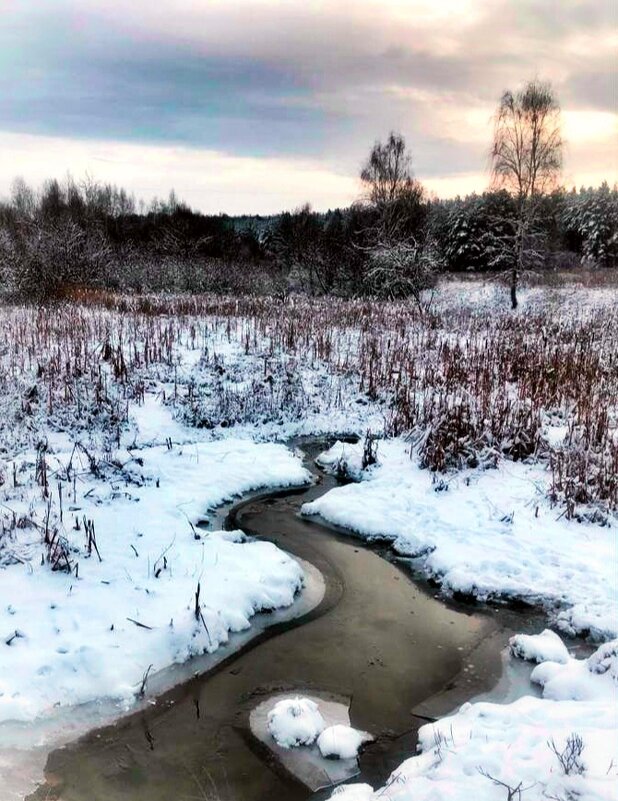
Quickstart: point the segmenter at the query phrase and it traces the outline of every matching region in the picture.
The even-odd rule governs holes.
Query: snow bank
[[[613,528],[568,521],[549,505],[545,498],[546,472],[541,466],[503,461],[496,470],[471,470],[438,478],[429,471],[420,469],[409,453],[409,445],[398,439],[380,441],[379,464],[362,475],[362,482],[338,487],[303,507],[303,514],[318,515],[367,539],[388,539],[399,554],[416,559],[423,572],[438,579],[446,592],[463,592],[484,600],[494,597],[516,598],[547,607],[554,625],[569,633],[588,632],[600,640],[618,635],[616,560],[616,538]],[[330,448],[327,459],[334,460],[337,452]]]
[[[368,737],[365,733],[359,731],[351,727],[343,725],[335,725],[325,729],[319,736],[317,740],[317,744],[321,754],[324,758],[348,759],[357,757],[359,749],[363,743],[367,741]]]
[[[538,663],[548,661],[566,663],[569,659],[569,653],[561,638],[553,631],[546,629],[540,634],[536,635],[517,634],[509,640],[511,650],[515,656],[530,661],[534,661]]]
[[[11,532],[10,550],[15,562],[0,571],[0,719],[29,720],[56,708],[108,697],[128,707],[139,690],[144,674],[213,650],[228,641],[229,633],[245,630],[256,612],[289,606],[304,582],[300,565],[270,542],[245,542],[241,532],[209,532],[194,526],[216,506],[252,489],[303,484],[310,478],[299,460],[285,446],[230,439],[223,441],[147,447],[116,455],[127,461],[121,474],[96,479],[84,468],[69,498],[65,489],[62,531],[68,545],[74,572],[52,572],[49,563],[42,564],[44,549],[40,527],[45,520],[46,504],[36,484],[3,490],[2,502],[27,523]],[[93,521],[101,560],[87,550],[84,518]],[[68,463],[69,452],[48,456],[50,474]],[[195,611],[199,583],[199,614]]]
[[[527,801],[577,798],[587,801],[615,801],[618,776],[618,721],[616,717],[618,686],[615,669],[618,642],[601,646],[588,660],[568,659],[568,663],[542,662],[533,672],[544,681],[543,699],[527,696],[507,705],[487,703],[464,704],[458,712],[435,723],[424,726],[419,731],[419,754],[405,761],[391,776],[385,787],[372,794],[365,785],[344,787],[330,796],[338,801],[435,801],[442,798],[451,801],[504,801],[509,788],[519,787]]]
[[[323,730],[325,725],[317,703],[307,698],[298,697],[278,701],[268,715],[268,728],[273,738],[281,747],[286,748],[313,744]]]
[[[543,686],[543,697],[558,701],[565,700],[585,701],[590,700],[604,700],[615,695],[618,684],[618,639],[604,644],[587,660],[577,660],[569,658],[563,663],[555,661],[548,661],[538,665],[531,674],[531,681]]]

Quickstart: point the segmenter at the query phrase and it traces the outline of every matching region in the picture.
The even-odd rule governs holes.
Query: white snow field
[[[317,515],[368,540],[388,540],[400,556],[413,558],[424,574],[438,580],[446,593],[461,592],[483,600],[495,598],[516,599],[545,606],[553,623],[568,634],[585,633],[600,641],[618,635],[618,584],[616,576],[617,550],[615,528],[565,519],[560,508],[552,508],[546,498],[543,466],[502,461],[496,469],[468,469],[438,477],[429,471],[420,469],[403,438],[379,442],[378,463],[362,473],[362,481],[335,488],[302,508],[305,515]],[[319,458],[323,464],[335,464],[340,456],[358,472],[362,446],[339,442]]]
[[[317,515],[368,540],[382,539],[390,542],[397,553],[412,558],[416,567],[440,582],[445,593],[462,592],[483,600],[516,598],[545,606],[553,623],[568,633],[585,633],[599,640],[616,637],[618,630],[616,529],[568,520],[546,500],[542,467],[502,461],[497,469],[460,471],[437,479],[410,458],[409,444],[399,438],[379,443],[377,464],[362,470],[362,444],[337,443],[317,458],[326,469],[337,471],[344,461],[348,474],[358,476],[359,482],[338,487],[302,508],[305,515]],[[341,786],[330,796],[338,801],[467,801],[501,801],[508,798],[522,799],[569,801],[617,801],[618,792],[618,640],[605,643],[587,660],[572,659],[563,640],[548,628],[537,635],[517,635],[510,640],[511,655],[539,663],[530,678],[543,687],[543,698],[526,696],[511,704],[467,703],[456,713],[419,730],[419,754],[404,762],[375,793],[367,784]],[[579,738],[584,746],[580,757],[576,757]]]
[[[616,801],[618,785],[618,640],[603,645],[587,660],[569,658],[567,662],[542,662],[533,671],[532,680],[543,684],[543,698],[525,696],[510,704],[466,703],[453,715],[422,727],[419,732],[418,755],[406,760],[391,776],[385,786],[373,792],[366,784],[340,787],[330,796],[337,801],[469,801],[503,801],[508,798],[519,800],[520,796],[528,801],[544,801],[548,799],[590,801]]]
[[[303,484],[310,476],[289,449],[273,443],[301,435],[389,433],[378,445],[378,464],[363,470],[362,445],[338,444],[320,458],[325,469],[343,472],[359,482],[336,488],[303,509],[368,539],[386,539],[414,568],[440,582],[445,594],[462,593],[485,599],[517,599],[544,606],[554,629],[603,641],[618,637],[615,453],[616,442],[615,297],[611,290],[525,290],[515,316],[508,310],[503,287],[451,281],[440,289],[431,313],[419,320],[404,305],[293,298],[286,302],[236,298],[108,298],[109,305],[69,303],[50,310],[13,306],[0,307],[0,721],[48,718],[57,708],[107,698],[127,709],[139,693],[145,676],[225,643],[230,632],[246,630],[256,611],[290,606],[304,579],[299,564],[273,545],[195,526],[218,505],[246,491]],[[513,639],[512,652],[538,663],[532,675],[545,694],[506,705],[476,703],[421,731],[421,753],[404,763],[384,789],[347,785],[332,793],[337,800],[504,801],[513,782],[525,801],[616,799],[616,652],[609,642],[587,661],[573,661],[554,635],[544,633]],[[465,407],[470,411],[449,432],[465,441],[459,459],[435,473],[417,466],[423,437],[440,431],[442,416]],[[547,740],[560,752],[573,732],[583,738],[585,772],[565,772]],[[496,468],[463,467],[479,444],[495,455]],[[524,462],[507,457],[522,435],[543,446],[522,451]],[[588,419],[601,431],[601,446],[591,434]],[[554,481],[551,458],[566,472]],[[414,453],[401,435],[409,430],[415,441]]]
[[[279,700],[268,714],[268,729],[276,743],[283,748],[289,748],[313,744],[325,727],[325,722],[319,710],[318,704],[310,699],[301,697]]]
[[[310,479],[299,458],[282,445],[229,439],[220,441],[150,446],[115,454],[124,464],[123,477],[132,474],[135,481],[98,479],[81,470],[75,493],[64,499],[63,532],[73,572],[53,571],[43,559],[41,527],[45,523],[46,505],[37,486],[5,491],[4,502],[24,525],[15,527],[3,556],[11,563],[0,572],[0,632],[2,639],[0,682],[0,719],[29,720],[56,707],[106,698],[128,705],[137,695],[144,675],[203,652],[211,652],[227,641],[229,633],[247,629],[254,613],[290,605],[303,583],[303,573],[297,562],[269,542],[245,542],[241,532],[209,532],[194,526],[218,505],[248,490],[304,484]],[[72,452],[58,450],[47,456],[49,473],[67,466]],[[84,518],[94,521],[96,546],[88,556]],[[200,586],[198,618],[194,600]],[[158,408],[159,422],[168,411]],[[50,494],[57,491],[50,481]]]

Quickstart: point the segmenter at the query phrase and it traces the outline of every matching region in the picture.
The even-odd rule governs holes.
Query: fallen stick
[[[136,626],[144,628],[150,630],[153,628],[149,626],[140,622],[129,617],[125,618],[131,622],[135,624]]]

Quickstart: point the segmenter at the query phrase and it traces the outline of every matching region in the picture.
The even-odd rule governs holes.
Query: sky
[[[502,91],[536,77],[552,81],[561,103],[566,145],[563,181],[566,186],[618,181],[618,2],[609,0],[209,0],[0,0],[0,195],[7,195],[17,175],[36,186],[49,177],[91,178],[124,186],[141,199],[167,195],[171,188],[192,207],[211,213],[269,213],[309,203],[318,210],[347,205],[360,195],[359,171],[374,141],[394,130],[403,134],[412,155],[414,172],[428,190],[444,198],[488,187],[492,116]]]

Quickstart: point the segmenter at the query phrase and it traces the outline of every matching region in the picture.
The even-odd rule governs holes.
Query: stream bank
[[[325,692],[349,698],[351,723],[377,737],[361,756],[361,780],[379,786],[402,760],[414,752],[417,727],[469,699],[502,683],[501,698],[518,691],[505,678],[501,653],[511,633],[541,629],[544,617],[536,612],[445,603],[434,587],[412,579],[403,566],[388,560],[376,549],[298,515],[301,506],[335,486],[335,478],[319,475],[319,483],[311,487],[250,498],[231,509],[227,525],[271,541],[314,566],[323,575],[326,592],[318,605],[301,617],[273,625],[244,649],[201,676],[194,677],[157,697],[155,701],[112,725],[88,733],[76,742],[52,752],[47,759],[46,782],[29,799],[62,799],[69,801],[163,801],[174,799],[210,799],[220,801],[304,801],[313,795],[285,771],[249,731],[249,712],[271,694]],[[531,693],[525,669],[520,678],[522,688]],[[309,459],[324,445],[305,446]]]

